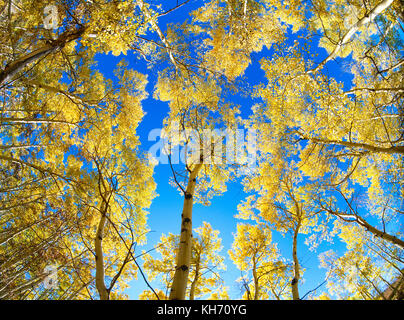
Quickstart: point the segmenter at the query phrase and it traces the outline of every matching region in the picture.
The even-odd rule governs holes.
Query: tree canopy
[[[403,8],[400,0],[289,0],[208,0],[204,1],[104,0],[0,0],[0,299],[161,299],[251,299],[354,299],[379,300],[402,299],[404,287],[404,254],[403,219],[404,209]],[[151,128],[159,128],[159,140],[150,145]],[[310,279],[312,268],[322,271],[321,281]],[[158,205],[169,208],[174,201],[176,210],[157,214]],[[308,263],[306,257],[309,253],[317,261]],[[174,220],[178,229],[169,229]],[[223,229],[215,226],[225,220]],[[154,231],[151,224],[162,226]],[[201,217],[200,212],[214,212]]]

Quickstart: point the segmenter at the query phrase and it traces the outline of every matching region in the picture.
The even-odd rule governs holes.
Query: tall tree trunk
[[[298,259],[297,254],[297,238],[300,227],[300,221],[299,221],[294,231],[293,242],[293,251],[294,271],[294,277],[291,283],[293,300],[300,300],[299,292],[298,288],[298,284],[300,277],[300,268]]]
[[[99,222],[96,234],[95,243],[95,249],[96,271],[96,287],[98,292],[100,296],[100,300],[109,300],[109,294],[105,284],[104,264],[102,244],[103,236],[105,225],[107,218],[106,219],[107,208],[107,204],[103,201],[101,209],[101,218]]]
[[[181,225],[179,246],[176,259],[176,268],[172,285],[169,297],[170,300],[184,300],[185,298],[189,272],[192,250],[192,217],[193,199],[196,183],[196,179],[202,166],[202,163],[194,165],[195,167],[190,174],[187,187],[185,191]]]

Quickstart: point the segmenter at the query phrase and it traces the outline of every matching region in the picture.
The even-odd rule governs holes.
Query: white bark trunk
[[[170,300],[184,300],[185,298],[189,272],[192,250],[192,217],[193,199],[196,183],[196,179],[203,164],[197,164],[190,174],[187,187],[185,191],[181,227],[179,247],[177,252],[176,263],[176,268],[172,285],[169,297]]]

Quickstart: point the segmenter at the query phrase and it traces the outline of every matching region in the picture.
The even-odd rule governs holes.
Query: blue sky
[[[241,293],[235,281],[241,274],[232,263],[227,252],[231,247],[233,236],[238,222],[244,222],[233,218],[237,213],[237,206],[245,197],[241,183],[231,183],[224,195],[213,198],[211,205],[207,208],[196,203],[193,210],[193,228],[201,226],[203,221],[209,222],[213,228],[220,231],[223,247],[222,253],[226,258],[227,271],[223,272],[222,277],[229,290],[230,299],[241,299]],[[152,231],[148,236],[148,242],[145,246],[137,248],[137,255],[142,250],[148,250],[157,244],[162,233],[170,233],[178,234],[183,203],[183,199],[177,190],[168,184],[172,173],[168,164],[160,164],[155,169],[154,178],[157,184],[158,197],[154,199],[150,209],[149,226]],[[155,71],[147,69],[145,62],[129,53],[125,56],[97,55],[98,69],[108,77],[113,79],[113,71],[116,64],[124,57],[129,63],[129,67],[148,75],[149,82],[147,89],[150,94],[143,104],[143,108],[146,114],[137,131],[142,143],[141,149],[146,151],[156,142],[147,140],[149,132],[153,129],[162,127],[162,122],[168,111],[168,104],[153,99],[153,89],[157,79]],[[300,289],[301,296],[318,286],[325,279],[325,269],[319,269],[318,253],[334,248],[334,250],[343,249],[341,245],[322,243],[315,253],[311,251],[304,243],[304,235],[299,235],[298,254],[302,267],[306,269]],[[252,86],[261,83],[265,83],[264,72],[260,69],[259,62],[263,57],[271,57],[271,49],[265,48],[262,52],[253,54],[252,63],[246,71],[246,79]],[[188,12],[197,7],[197,1],[191,1],[190,3],[168,15],[159,19],[159,26],[164,32],[167,23],[183,22],[188,16]],[[349,73],[343,71],[338,59],[328,63],[326,67],[337,80],[343,82],[346,90],[350,88],[352,77]],[[273,241],[277,243],[283,257],[292,260],[292,241],[290,235],[284,237],[277,232],[273,232]],[[126,292],[131,299],[138,299],[139,294],[148,287],[139,275],[139,279],[130,283],[131,287]],[[235,96],[234,102],[240,104],[243,117],[247,116],[252,105],[259,101]],[[326,56],[325,50],[312,45],[318,55],[318,63]],[[298,39],[296,34],[289,32],[290,43],[296,40],[302,43],[306,39]],[[176,1],[165,1],[166,9],[176,5]],[[158,41],[156,35],[148,35],[148,38]],[[158,285],[152,281],[152,286],[158,290]]]

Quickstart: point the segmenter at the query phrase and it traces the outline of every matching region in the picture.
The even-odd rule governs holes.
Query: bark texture
[[[106,287],[105,282],[105,277],[104,264],[102,243],[104,231],[105,226],[107,218],[106,216],[107,212],[107,204],[103,201],[101,209],[101,217],[97,229],[95,241],[95,249],[96,271],[96,287],[98,292],[100,296],[100,300],[109,300],[109,293]]]
[[[191,259],[192,251],[192,217],[193,199],[196,183],[196,179],[203,164],[197,164],[190,174],[184,196],[184,200],[181,224],[179,247],[177,252],[176,263],[176,268],[172,285],[169,297],[170,300],[184,300],[185,298],[188,279]]]
[[[300,221],[299,221],[295,230],[294,229],[293,244],[293,252],[294,272],[294,277],[291,283],[293,300],[300,300],[300,298],[298,286],[300,277],[300,267],[297,255],[297,237],[299,232],[300,226]]]

